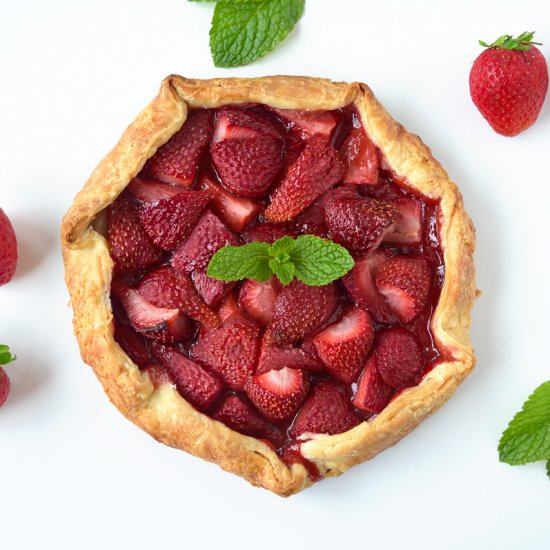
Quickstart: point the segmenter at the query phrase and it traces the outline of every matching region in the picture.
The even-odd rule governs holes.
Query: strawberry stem
[[[516,38],[510,35],[503,35],[491,44],[488,44],[480,40],[479,41],[480,45],[487,48],[499,48],[509,50],[514,50],[525,51],[530,49],[532,45],[542,45],[542,43],[532,41],[535,31],[529,32],[525,31]]]

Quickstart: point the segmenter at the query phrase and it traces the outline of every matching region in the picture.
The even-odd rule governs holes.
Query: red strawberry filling
[[[234,430],[269,443],[288,464],[300,459],[300,443],[316,434],[339,434],[382,412],[400,390],[420,383],[423,377],[444,355],[432,338],[430,323],[444,279],[443,258],[438,236],[438,204],[413,192],[393,172],[363,127],[358,113],[352,106],[334,111],[283,110],[255,104],[211,110],[193,110],[184,126],[154,154],[128,188],[108,209],[106,234],[115,267],[111,292],[116,342],[157,387],[170,383],[192,406]],[[340,280],[325,286],[308,286],[296,279],[284,287],[275,277],[265,281],[224,282],[206,275],[209,260],[221,247],[259,241],[271,243],[286,235],[294,236],[309,233],[334,240],[351,251],[356,266]]]

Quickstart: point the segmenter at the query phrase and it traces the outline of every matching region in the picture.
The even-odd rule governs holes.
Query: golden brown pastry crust
[[[113,263],[104,237],[95,228],[94,221],[140,171],[147,159],[181,127],[187,116],[188,108],[217,107],[226,104],[257,102],[280,108],[335,109],[355,102],[366,129],[397,175],[404,178],[412,189],[440,202],[440,240],[444,255],[446,276],[440,298],[432,319],[432,332],[445,358],[416,386],[405,390],[375,418],[339,435],[312,435],[300,445],[303,456],[314,463],[322,475],[338,475],[394,444],[444,403],[473,368],[475,359],[469,336],[470,316],[475,296],[475,281],[473,259],[475,236],[473,225],[464,210],[461,194],[420,138],[408,132],[387,113],[366,85],[359,83],[340,83],[318,78],[278,76],[249,79],[225,79],[199,80],[170,76],[163,81],[159,94],[138,116],[125,132],[115,147],[98,166],[76,198],[63,219],[61,236],[67,283],[74,312],[74,328],[84,361],[92,367],[110,399],[124,415],[161,442],[217,463],[224,469],[242,476],[250,482],[284,496],[298,492],[312,483],[303,465],[286,466],[271,448],[259,440],[242,435],[199,412],[183,399],[173,387],[166,385],[156,389],[114,340],[111,307],[109,295]]]

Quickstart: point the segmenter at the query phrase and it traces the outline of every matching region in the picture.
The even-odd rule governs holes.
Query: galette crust
[[[280,108],[335,109],[354,103],[361,115],[363,124],[395,173],[406,180],[411,189],[440,202],[440,242],[444,252],[445,280],[432,321],[432,332],[445,358],[416,386],[403,391],[375,418],[339,435],[311,435],[301,445],[302,456],[315,464],[322,476],[334,476],[392,446],[447,400],[473,368],[475,359],[469,336],[470,318],[476,291],[473,258],[475,235],[473,225],[465,212],[460,192],[418,136],[409,133],[387,113],[366,85],[359,83],[345,83],[306,77],[277,76],[247,79],[234,78],[205,80],[188,79],[173,75],[164,80],[158,95],[126,130],[117,144],[98,166],[75,199],[62,221],[61,236],[67,283],[74,313],[74,329],[84,361],[92,367],[110,399],[124,415],[159,441],[219,464],[222,468],[283,496],[294,494],[312,484],[304,465],[298,464],[288,467],[269,446],[259,440],[242,435],[196,410],[171,386],[165,385],[156,389],[114,340],[112,311],[109,296],[113,265],[106,240],[99,229],[102,213],[140,171],[148,158],[180,128],[186,119],[188,108],[217,107],[226,104],[257,102]]]

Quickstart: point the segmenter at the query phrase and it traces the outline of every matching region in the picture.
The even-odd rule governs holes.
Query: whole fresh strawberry
[[[1,286],[9,282],[12,278],[15,272],[18,258],[17,251],[17,243],[15,233],[12,225],[9,219],[2,209],[0,207],[0,286]]]
[[[490,45],[480,41],[480,45],[489,48],[479,55],[472,67],[469,80],[471,97],[477,108],[497,133],[507,136],[514,136],[525,130],[535,122],[542,107],[548,87],[548,68],[544,57],[533,41],[534,32],[525,32],[515,38],[509,35],[503,35]]]
[[[10,380],[4,369],[0,366],[0,407],[4,404],[8,396],[11,387]],[[15,356],[10,353],[8,346],[0,344],[0,365],[6,365],[7,364],[15,360]]]

